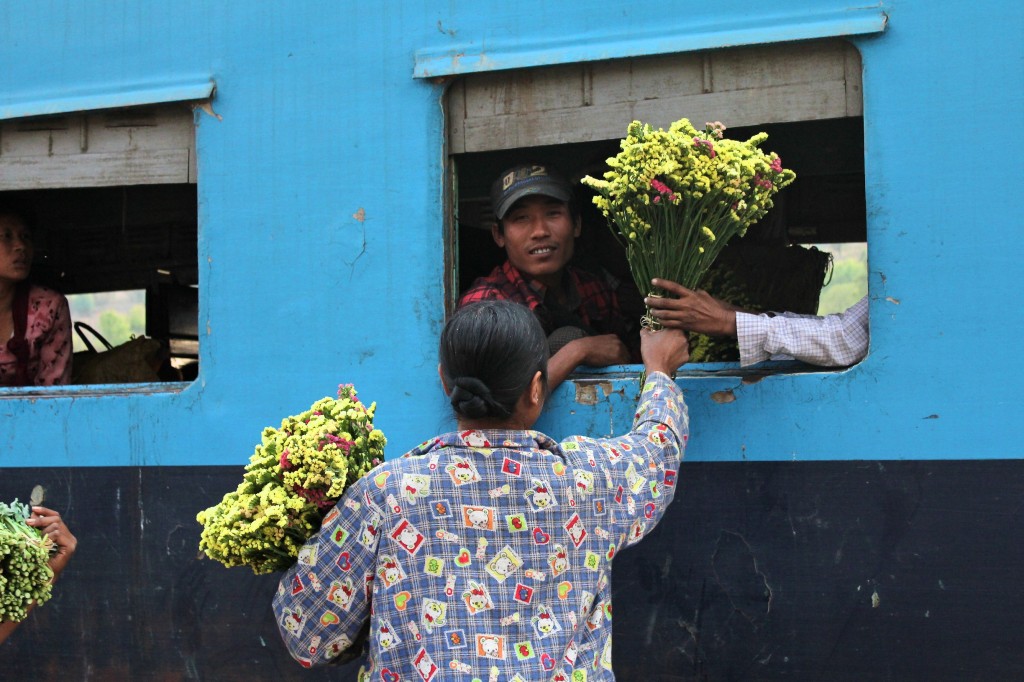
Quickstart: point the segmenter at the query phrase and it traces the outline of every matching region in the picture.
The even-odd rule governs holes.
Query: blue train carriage
[[[1019,576],[1024,568],[1023,482],[1015,384],[1021,322],[1011,297],[1021,240],[1012,205],[1023,179],[1021,4],[899,0],[863,7],[828,1],[640,6],[627,2],[410,3],[359,6],[318,1],[292,5],[187,3],[6,3],[0,9],[0,197],[29,204],[37,217],[34,278],[88,303],[98,293],[133,291],[145,313],[142,330],[168,353],[157,377],[98,375],[67,387],[0,389],[4,447],[0,455],[0,498],[23,498],[41,483],[80,539],[79,552],[49,601],[3,646],[3,679],[355,679],[351,664],[315,674],[297,668],[279,642],[268,601],[277,581],[198,559],[195,514],[234,487],[261,430],[349,381],[377,408],[391,458],[452,423],[436,379],[436,334],[462,288],[501,256],[489,242],[486,184],[501,168],[523,159],[546,159],[574,177],[599,169],[633,118],[664,126],[678,118],[726,122],[736,137],[761,129],[797,177],[748,248],[771,281],[787,282],[807,268],[785,256],[820,243],[867,244],[871,342],[866,360],[838,371],[774,362],[743,371],[733,359],[692,364],[678,376],[690,405],[693,431],[677,499],[654,537],[616,559],[614,665],[620,680],[1020,679],[1024,674]],[[553,395],[538,428],[553,435],[617,433],[629,428],[637,389],[637,367],[578,372]],[[600,217],[589,215],[579,256],[614,275],[622,270]]]

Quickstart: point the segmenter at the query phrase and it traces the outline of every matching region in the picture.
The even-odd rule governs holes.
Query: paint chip
[[[711,399],[718,404],[724,404],[734,402],[736,399],[734,392],[731,390],[726,390],[722,391],[718,391],[711,394]]]
[[[355,220],[361,222],[365,222],[366,214],[364,208],[360,207],[352,216]]]
[[[575,399],[577,403],[585,405],[596,405],[599,399],[597,390],[598,386],[594,384],[576,384],[576,392]]]
[[[211,101],[206,101],[198,105],[198,108],[207,114],[219,121],[223,120],[221,115],[218,114],[213,110]]]

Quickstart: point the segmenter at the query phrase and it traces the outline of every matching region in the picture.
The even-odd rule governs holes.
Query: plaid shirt
[[[774,315],[737,313],[736,318],[741,366],[746,366],[769,359],[797,359],[810,364],[828,367],[839,367],[851,365],[863,359],[867,353],[869,338],[868,298],[866,296],[844,312],[822,317],[784,313]]]
[[[677,473],[688,436],[688,412],[680,389],[663,373],[652,373],[643,388],[631,432],[621,437],[604,439],[576,436],[559,443],[536,431],[477,430],[445,434],[427,441],[402,457],[382,464],[351,486],[299,554],[298,563],[283,576],[272,605],[287,650],[304,666],[323,665],[349,647],[369,619],[368,658],[357,679],[438,682],[449,678],[512,681],[577,679],[572,672],[583,671],[588,682],[611,680],[612,559],[620,550],[643,539],[658,523],[675,494]]]
[[[546,334],[550,334],[559,326],[551,309],[545,302],[546,287],[538,281],[524,277],[507,259],[504,264],[495,268],[487,277],[478,278],[460,298],[459,307],[482,300],[508,300],[527,305],[537,316]],[[578,299],[574,312],[590,333],[614,333],[627,342],[627,326],[614,292],[603,280],[587,272],[569,266],[567,272],[570,299]]]

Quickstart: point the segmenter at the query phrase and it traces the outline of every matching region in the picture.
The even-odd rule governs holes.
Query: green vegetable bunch
[[[319,529],[322,519],[347,487],[383,461],[386,440],[383,433],[372,425],[376,404],[363,405],[351,383],[339,386],[337,399],[326,397],[314,403],[306,412],[283,419],[280,428],[266,427],[237,489],[227,494],[219,504],[198,513],[197,520],[203,527],[199,547],[208,557],[228,566],[249,566],[257,575],[286,569],[294,563],[303,544]]]
[[[614,235],[625,249],[630,268],[639,291],[664,296],[661,290],[651,290],[651,278],[669,279],[693,290],[699,287],[707,271],[725,245],[735,236],[741,236],[773,206],[773,195],[796,179],[793,170],[783,168],[778,154],[762,152],[758,147],[768,136],[762,132],[743,142],[724,138],[725,126],[718,122],[706,124],[704,131],[697,131],[685,117],[673,123],[667,131],[634,120],[629,126],[619,154],[607,160],[609,169],[601,179],[585,176],[581,182],[598,192],[593,201],[607,219]],[[643,323],[656,328],[656,322],[647,316]]]
[[[52,542],[37,529],[27,525],[26,521],[30,516],[30,507],[15,500],[11,505],[0,502],[0,621],[23,621],[31,604],[41,605],[51,598],[53,572],[48,563]]]

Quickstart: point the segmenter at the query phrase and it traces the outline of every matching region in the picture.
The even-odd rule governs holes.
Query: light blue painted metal
[[[244,463],[263,429],[349,381],[378,406],[378,424],[389,437],[389,458],[453,424],[436,379],[436,340],[444,315],[444,84],[414,76],[418,58],[442,58],[456,46],[474,46],[480,60],[500,53],[504,66],[525,66],[550,48],[552,61],[687,48],[655,40],[660,31],[734,44],[742,40],[784,40],[845,32],[862,53],[872,336],[869,358],[849,371],[775,375],[747,385],[735,376],[681,375],[692,413],[691,460],[935,459],[1020,457],[1021,365],[1017,356],[1024,330],[1016,299],[1023,239],[1015,206],[1024,182],[1024,82],[1021,3],[988,2],[984,13],[955,0],[899,0],[859,11],[833,0],[796,0],[785,5],[751,1],[693,4],[525,0],[493,7],[471,2],[338,3],[321,0],[292,4],[177,2],[41,2],[0,4],[0,103],[44,102],[63,92],[124,93],[136,84],[216,82],[215,118],[197,115],[201,366],[200,379],[183,390],[100,391],[95,388],[0,391],[0,467]],[[620,431],[631,419],[635,375],[607,373],[613,391],[592,405],[578,402],[571,382],[555,393],[539,426],[555,435]],[[715,401],[721,391],[732,391],[734,402]]]
[[[828,9],[818,13],[804,11],[770,17],[737,13],[713,18],[708,24],[695,26],[674,12],[663,25],[616,34],[614,28],[600,40],[568,40],[563,36],[554,36],[543,42],[517,36],[487,43],[465,42],[437,50],[429,49],[417,51],[414,75],[419,78],[450,76],[479,72],[693,51],[736,46],[877,33],[885,29],[887,17],[880,5],[871,7]]]
[[[207,100],[213,96],[215,87],[210,77],[206,76],[182,81],[100,86],[83,91],[76,91],[72,88],[54,93],[44,93],[33,95],[31,99],[23,101],[0,101],[0,120],[36,116],[174,102]]]

